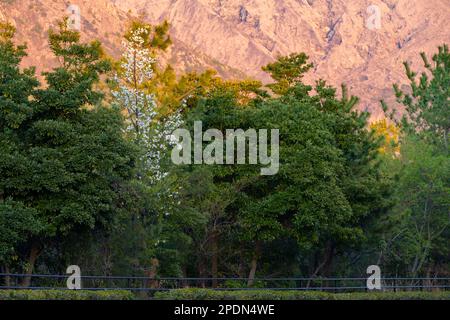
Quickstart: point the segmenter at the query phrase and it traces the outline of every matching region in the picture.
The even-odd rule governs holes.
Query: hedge
[[[130,300],[134,299],[134,295],[130,291],[110,290],[99,291],[89,290],[0,290],[0,300]]]
[[[265,290],[244,290],[228,291],[205,289],[178,289],[169,291],[156,293],[154,298],[165,300],[450,300],[450,291],[436,292],[365,292],[343,293],[333,293],[309,291],[287,291]]]
[[[450,291],[434,292],[365,292],[343,293],[334,293],[311,291],[291,291],[263,290],[222,290],[200,289],[178,289],[169,291],[155,293],[154,299],[169,300],[450,300]],[[130,291],[108,290],[101,291],[77,290],[0,290],[0,300],[132,300],[136,298],[134,294]]]

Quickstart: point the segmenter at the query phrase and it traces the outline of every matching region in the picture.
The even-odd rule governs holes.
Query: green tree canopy
[[[0,44],[0,159],[0,220],[12,221],[12,226],[19,226],[11,229],[7,241],[13,246],[20,240],[25,251],[19,253],[27,256],[27,273],[31,273],[35,261],[41,251],[51,240],[100,227],[108,228],[118,207],[120,188],[130,178],[134,160],[134,148],[122,137],[123,119],[118,110],[100,105],[102,94],[94,89],[94,85],[99,81],[100,75],[109,69],[109,64],[102,59],[102,51],[98,42],[83,44],[79,42],[79,34],[67,29],[67,24],[62,22],[59,31],[50,31],[50,45],[54,54],[60,59],[61,65],[50,72],[45,73],[46,87],[40,87],[31,70],[20,71],[19,64],[26,48],[14,46],[11,35],[3,35]]]

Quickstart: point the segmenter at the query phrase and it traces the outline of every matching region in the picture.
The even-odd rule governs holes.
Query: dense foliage
[[[310,291],[286,291],[264,290],[243,290],[231,291],[221,290],[217,291],[209,289],[182,289],[166,292],[159,292],[155,295],[157,299],[180,300],[450,300],[449,292],[371,292],[333,293]]]
[[[349,96],[344,85],[339,91],[319,79],[313,86],[303,82],[304,75],[313,68],[304,52],[283,57],[263,68],[274,80],[267,87],[255,80],[224,80],[211,71],[176,75],[170,65],[162,67],[156,63],[158,54],[169,46],[168,25],[152,26],[134,21],[124,36],[124,57],[115,63],[106,58],[99,42],[80,43],[80,35],[62,22],[59,30],[49,33],[50,46],[61,64],[38,80],[33,69],[21,69],[20,64],[27,48],[13,44],[14,27],[1,25],[0,39],[0,271],[30,273],[64,273],[68,264],[79,264],[84,274],[189,277],[239,277],[249,280],[242,286],[257,286],[257,276],[286,277],[365,276],[367,265],[379,264],[384,275],[421,276],[448,276],[450,268],[449,163],[448,151],[449,49],[443,45],[430,63],[424,54],[425,70],[418,83],[409,65],[405,65],[411,88],[404,92],[393,86],[399,103],[405,106],[403,118],[391,112],[393,118],[370,125],[368,113],[357,111],[358,97]],[[279,167],[275,175],[260,175],[264,164],[247,164],[225,164],[211,163],[174,165],[170,161],[171,150],[178,147],[171,134],[177,128],[184,128],[193,134],[195,121],[202,121],[203,130],[213,128],[225,136],[228,129],[279,129]],[[206,293],[208,297],[267,297],[300,299],[310,297],[305,293]],[[349,297],[317,293],[317,298],[336,299]],[[185,297],[184,291],[167,293],[169,297]],[[158,281],[149,281],[148,286],[158,286]],[[191,298],[204,293],[195,291]],[[29,277],[22,282],[29,285]]]
[[[110,290],[95,291],[77,290],[76,291],[72,290],[0,290],[0,300],[131,300],[135,299],[134,294],[128,291]]]
[[[20,71],[19,64],[25,53],[24,48],[14,46],[10,34],[3,33],[0,45],[0,75],[1,79],[0,96],[0,208],[2,227],[8,229],[2,236],[0,244],[0,261],[10,267],[23,261],[22,268],[31,274],[36,260],[45,248],[70,237],[79,237],[90,230],[101,228],[108,229],[121,205],[120,190],[128,181],[132,173],[134,147],[122,136],[123,120],[119,109],[101,106],[102,93],[95,90],[94,85],[100,80],[100,75],[109,70],[109,63],[103,59],[100,43],[80,44],[78,33],[67,29],[66,24],[62,23],[59,32],[50,32],[50,45],[55,55],[60,59],[61,65],[50,72],[45,73],[46,86],[42,87],[34,76],[32,69]],[[24,278],[26,285],[30,278]]]

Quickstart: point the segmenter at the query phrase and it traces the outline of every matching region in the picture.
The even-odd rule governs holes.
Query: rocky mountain
[[[26,62],[45,68],[52,65],[52,59],[48,52],[46,34],[49,27],[54,26],[56,21],[66,14],[67,7],[71,4],[79,6],[81,13],[81,31],[85,39],[99,38],[112,55],[118,56],[121,49],[121,36],[129,19],[138,16],[151,23],[167,20],[171,23],[171,35],[175,43],[161,60],[172,62],[179,71],[215,68],[224,77],[253,77],[266,82],[271,80],[260,70],[262,66],[274,60],[277,56],[297,52],[307,52],[315,66],[314,71],[304,80],[310,82],[322,77],[338,87],[342,82],[348,85],[352,93],[363,98],[359,108],[373,111],[375,119],[381,115],[378,101],[382,98],[392,101],[392,82],[405,83],[402,61],[411,61],[416,68],[421,67],[419,53],[424,51],[430,54],[436,51],[437,46],[450,41],[450,28],[446,25],[450,19],[450,0],[217,0],[0,0],[0,15],[15,22],[19,31],[18,40],[29,42],[30,56]]]

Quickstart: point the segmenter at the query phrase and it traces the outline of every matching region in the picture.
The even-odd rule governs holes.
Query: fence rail
[[[247,287],[247,278],[186,278],[166,277],[152,278],[141,276],[91,276],[81,275],[82,289],[89,290],[125,290],[150,293],[158,291],[166,291],[181,288],[210,288],[216,290],[297,290],[312,291],[345,292],[367,291],[366,278],[360,277],[348,278],[303,278],[299,277],[271,278],[265,277],[255,278],[253,286]],[[31,290],[56,289],[67,289],[66,282],[70,275],[35,274],[31,275],[7,273],[0,273],[0,290],[11,289],[27,289]],[[382,277],[381,282],[383,291],[439,291],[450,290],[450,277]],[[29,285],[23,285],[23,280],[30,276]]]

